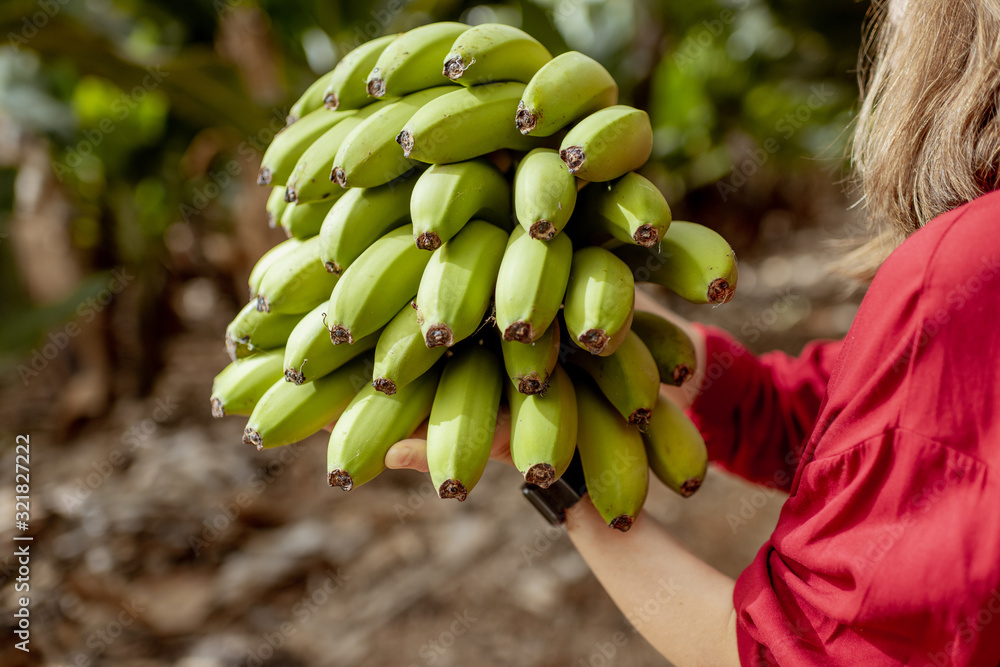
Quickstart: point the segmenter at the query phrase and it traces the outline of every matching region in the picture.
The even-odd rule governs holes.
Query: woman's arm
[[[736,617],[733,602],[734,581],[691,554],[658,523],[644,511],[628,532],[622,533],[609,528],[596,511],[588,497],[584,496],[567,514],[566,528],[572,541],[600,582],[630,623],[658,651],[678,667],[698,666],[737,667]]]

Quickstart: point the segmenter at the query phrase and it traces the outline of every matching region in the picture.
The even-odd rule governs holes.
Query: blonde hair
[[[935,217],[1000,186],[1000,12],[1000,0],[908,0],[905,5],[894,6],[890,20],[887,0],[874,0],[859,65],[862,100],[852,143],[853,163],[863,205],[877,237],[853,253],[846,262],[856,277],[869,280],[888,253],[908,236]]]

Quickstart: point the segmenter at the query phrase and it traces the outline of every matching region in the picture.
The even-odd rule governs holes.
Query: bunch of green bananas
[[[554,58],[535,38],[509,25],[436,23],[361,45],[306,91],[263,157],[259,183],[272,187],[267,216],[290,236],[259,259],[249,278],[250,301],[229,326],[225,339],[234,362],[216,377],[212,399],[213,414],[249,414],[244,441],[261,449],[297,442],[335,421],[328,448],[329,483],[349,490],[379,475],[388,448],[427,420],[427,464],[440,497],[464,500],[484,472],[502,402],[509,404],[512,460],[527,482],[546,488],[562,475],[578,451],[593,503],[610,526],[627,531],[646,498],[649,470],[684,497],[697,490],[706,472],[706,445],[682,412],[659,395],[660,383],[683,384],[695,363],[693,345],[683,331],[659,316],[634,310],[635,281],[655,282],[696,303],[723,303],[731,299],[737,278],[736,260],[727,242],[705,226],[672,220],[669,206],[655,186],[635,171],[649,159],[653,137],[647,113],[618,103],[618,86],[601,64],[575,51]]]

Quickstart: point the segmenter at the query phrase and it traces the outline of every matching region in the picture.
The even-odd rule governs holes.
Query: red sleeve
[[[751,481],[776,487],[787,491],[790,487],[801,449],[817,418],[831,373],[841,348],[841,341],[816,342],[809,344],[797,358],[778,352],[773,352],[757,358],[718,328],[695,325],[704,333],[707,348],[705,378],[689,414],[705,438],[710,458],[729,470]]]

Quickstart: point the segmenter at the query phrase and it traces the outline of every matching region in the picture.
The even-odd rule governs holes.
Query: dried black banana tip
[[[225,412],[224,407],[222,402],[219,398],[213,397],[211,400],[211,404],[212,414],[214,418],[221,418],[225,417]]]
[[[289,368],[284,370],[284,376],[286,381],[291,382],[297,385],[302,385],[305,381],[305,377],[299,369]]]
[[[632,526],[634,522],[634,517],[624,514],[617,517],[610,522],[609,526],[623,532],[627,532]]]
[[[518,389],[519,393],[529,395],[544,394],[548,387],[548,383],[540,379],[536,373],[532,373],[518,378]]]
[[[713,281],[709,286],[707,296],[709,302],[720,305],[726,303],[734,297],[735,290],[725,279],[720,278]]]
[[[344,470],[336,469],[329,473],[328,482],[331,487],[339,486],[346,491],[352,490],[354,483],[350,474]]]
[[[591,353],[597,355],[603,353],[606,348],[609,341],[609,336],[603,329],[590,329],[579,336],[578,340],[583,347]]]
[[[524,474],[525,483],[532,484],[544,489],[549,487],[556,479],[556,475],[554,467],[547,463],[542,463],[531,466]]]
[[[395,383],[391,380],[387,378],[378,378],[374,380],[372,384],[375,389],[387,395],[394,395],[397,390]]]
[[[247,426],[244,431],[243,440],[244,444],[252,445],[258,450],[263,450],[262,438],[258,431]]]
[[[546,241],[552,239],[556,234],[556,230],[549,220],[542,219],[532,223],[529,229],[529,235],[534,239]]]
[[[520,320],[514,322],[505,329],[503,337],[507,341],[515,341],[526,344],[530,344],[534,339],[534,335],[533,326],[529,323]]]
[[[633,237],[636,243],[643,247],[651,247],[657,245],[659,242],[659,232],[653,225],[645,224],[639,227],[634,234]]]
[[[438,490],[439,497],[443,499],[454,498],[461,502],[465,501],[468,495],[468,492],[464,485],[459,480],[448,479],[442,483]]]
[[[414,142],[412,133],[404,128],[396,137],[396,142],[403,148],[404,157],[409,157],[414,147]]]
[[[699,478],[692,478],[685,481],[680,487],[680,494],[684,497],[689,497],[699,490],[702,484],[703,480]]]
[[[577,172],[584,164],[586,157],[583,148],[579,146],[572,146],[560,151],[560,157],[567,166],[571,174]]]
[[[260,312],[270,312],[270,307],[267,298],[263,295],[257,295],[256,300],[256,310]]]
[[[227,334],[225,338],[225,345],[227,353],[233,362],[238,359],[238,349],[241,344],[245,345],[247,343],[236,340]]]
[[[286,203],[297,203],[297,192],[294,188],[289,186],[290,187],[286,187],[284,198]]]
[[[687,364],[680,364],[674,368],[672,375],[673,384],[676,386],[680,386],[692,376],[692,370]]]
[[[271,184],[272,178],[272,173],[269,167],[262,167],[259,171],[257,180],[257,184],[261,186],[267,186]]]
[[[353,337],[348,329],[341,325],[335,325],[330,331],[331,342],[332,341],[334,345],[345,344],[343,343],[351,344],[355,343]]]
[[[335,166],[332,171],[331,176],[331,180],[335,182],[343,188],[348,188],[346,172],[340,167]]]
[[[385,83],[383,79],[379,78],[372,78],[367,84],[367,91],[369,95],[378,98],[385,96]]]
[[[467,68],[461,56],[456,56],[445,61],[442,73],[444,76],[452,80],[457,80],[461,78]]]
[[[342,273],[342,269],[338,263],[334,261],[327,261],[323,263],[325,268],[328,273],[340,275]]]
[[[641,427],[648,425],[651,417],[651,410],[644,408],[639,408],[630,415],[628,421],[631,424]]]
[[[339,106],[339,99],[337,95],[333,92],[329,92],[324,96],[323,101],[324,107],[329,110],[336,110]]]
[[[442,346],[451,347],[454,343],[454,336],[452,330],[446,324],[435,324],[428,329],[425,338],[426,347],[435,347]]]
[[[515,118],[515,125],[522,134],[528,134],[535,128],[537,121],[537,116],[526,108],[523,101],[519,102]]]
[[[416,244],[418,248],[431,251],[435,250],[441,246],[442,242],[439,236],[433,232],[425,232],[416,237]]]

